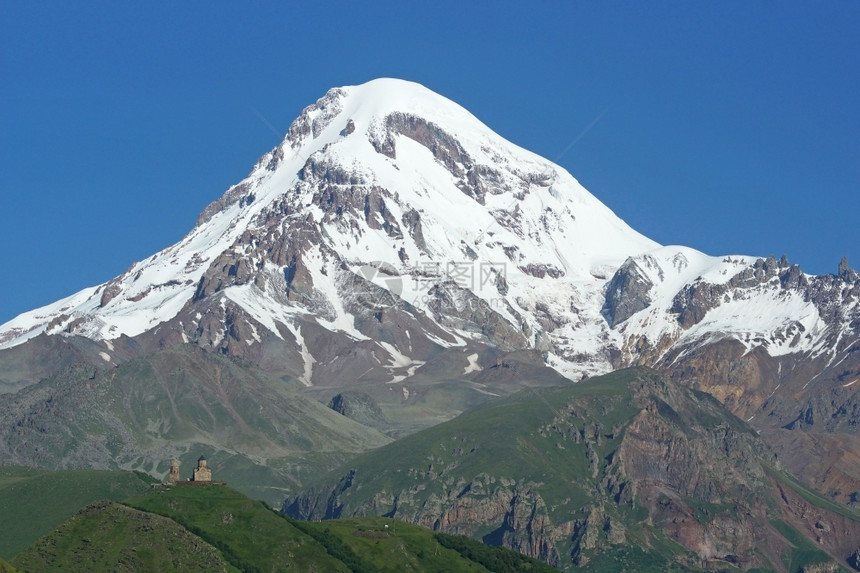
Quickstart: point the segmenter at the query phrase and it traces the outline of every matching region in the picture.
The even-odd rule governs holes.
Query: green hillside
[[[287,499],[282,509],[291,517],[311,520],[383,515],[507,547],[567,570],[615,571],[622,569],[657,572],[674,570],[779,568],[784,560],[798,567],[844,562],[854,549],[839,530],[860,537],[860,520],[855,512],[835,512],[807,496],[793,494],[770,469],[778,461],[753,430],[712,397],[677,385],[646,369],[630,369],[564,387],[531,390],[483,404],[456,418],[361,455],[308,487],[302,494]],[[799,539],[812,540],[809,551],[799,551]],[[810,530],[808,512],[824,525]]]
[[[455,573],[459,572],[546,573],[554,570],[548,565],[502,548],[493,548],[469,539],[437,534],[426,528],[376,517],[329,521],[318,523],[294,521],[228,487],[210,486],[177,486],[151,489],[120,504],[106,501],[90,505],[19,554],[11,563],[21,571],[268,571],[384,573],[406,571]]]
[[[99,500],[121,500],[148,490],[152,479],[144,474],[116,471],[74,470],[50,472],[18,467],[0,467],[0,557],[9,560],[45,534],[57,527],[83,507]]]
[[[52,532],[18,555],[13,563],[23,571],[55,572],[80,571],[154,571],[183,573],[206,572],[232,572],[238,570],[225,560],[219,551],[171,520],[157,515],[136,510],[114,502],[99,502],[85,508]]]
[[[243,570],[276,570],[288,563],[293,571],[306,571],[316,567],[320,570],[333,571],[349,571],[339,561],[329,556],[324,548],[301,532],[261,502],[253,500],[229,487],[209,486],[199,487],[181,486],[172,488],[160,488],[126,501],[130,506],[170,518],[218,548],[232,564]]]
[[[523,573],[548,573],[556,570],[548,565],[504,548],[487,546],[465,537],[434,533],[426,528],[381,517],[364,517],[317,522],[290,521],[294,526],[305,532],[326,547],[330,554],[336,555],[356,573],[397,573],[403,571],[466,572]]]
[[[655,573],[712,570],[737,571],[844,571],[856,558],[860,519],[854,511],[824,501],[784,474],[778,461],[757,434],[710,396],[674,384],[649,369],[631,369],[573,385],[529,391],[483,404],[452,420],[360,456],[283,504],[289,518],[227,486],[149,487],[145,477],[125,472],[43,472],[21,468],[0,469],[1,540],[24,548],[95,499],[124,500],[122,507],[104,501],[91,506],[13,558],[17,550],[0,555],[21,571],[195,570],[198,554],[207,556],[217,571],[455,571],[542,572],[557,568],[574,571]]]

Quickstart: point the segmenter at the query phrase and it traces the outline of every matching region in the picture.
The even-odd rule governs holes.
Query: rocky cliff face
[[[815,540],[818,561],[846,564],[853,550],[845,531],[860,535],[860,514],[836,514],[804,500],[785,480],[775,455],[749,426],[732,416],[718,401],[645,371],[635,369],[565,389],[520,396],[490,405],[353,460],[328,487],[324,481],[306,493],[286,499],[283,510],[291,516],[312,519],[374,514],[402,519],[446,532],[478,537],[488,543],[503,545],[566,569],[598,563],[633,543],[659,555],[660,539],[670,538],[691,553],[674,556],[692,567],[783,567],[782,559],[793,551],[790,529]],[[807,526],[811,515],[828,526]],[[505,418],[504,432],[492,422]]]
[[[858,399],[858,315],[860,288],[856,273],[843,259],[836,275],[808,276],[785,258],[758,259],[749,263],[728,258],[723,261],[726,266],[721,273],[699,276],[674,293],[665,319],[653,307],[659,304],[661,285],[672,282],[670,267],[651,256],[627,259],[608,283],[603,313],[615,329],[629,335],[616,364],[647,364],[666,371],[675,381],[708,392],[726,404],[734,414],[750,423],[784,456],[787,466],[841,503],[855,503],[860,491],[860,470],[850,461],[858,459],[855,405]],[[671,268],[678,270],[690,266],[686,259],[674,258]],[[745,332],[743,324],[758,325]]]
[[[615,273],[606,286],[606,297],[601,312],[611,328],[623,322],[638,312],[648,308],[652,301],[650,292],[654,285],[639,269],[637,262],[633,259],[628,259]],[[649,263],[653,264],[650,259],[643,259]]]
[[[855,503],[860,491],[860,469],[849,460],[857,460],[858,430],[857,415],[860,345],[856,332],[857,320],[852,313],[860,297],[860,283],[843,263],[839,276],[808,277],[801,286],[788,286],[793,267],[764,280],[768,287],[786,293],[782,298],[797,297],[816,309],[821,322],[809,329],[801,320],[790,323],[772,339],[752,340],[753,344],[727,338],[704,345],[678,345],[656,362],[676,380],[710,393],[722,401],[739,417],[749,422],[776,448],[792,471],[807,478],[818,488],[842,503]],[[811,350],[790,353],[791,348],[802,346],[803,341],[817,334],[822,340]],[[781,345],[786,351],[772,352],[775,345]],[[764,274],[773,268],[766,263],[761,269]]]

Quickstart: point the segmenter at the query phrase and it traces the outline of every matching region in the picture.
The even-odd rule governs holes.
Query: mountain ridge
[[[427,314],[452,278],[460,292],[449,294],[487,306],[501,320],[522,329],[521,340],[506,339],[515,346],[548,349],[547,364],[573,379],[619,366],[611,355],[633,336],[646,336],[659,352],[662,336],[702,338],[726,325],[718,323],[702,334],[685,322],[690,315],[679,296],[698,282],[717,290],[728,281],[740,282],[759,271],[755,257],[711,257],[686,247],[662,247],[633,231],[561,168],[503,140],[463,108],[415,83],[381,78],[358,86],[335,88],[301,113],[280,145],[259,159],[250,175],[204,209],[187,237],[106,283],[15,318],[0,327],[0,349],[14,346],[41,332],[80,334],[109,344],[121,334],[134,337],[172,321],[215,292],[224,291],[220,305],[236,305],[250,318],[248,342],[259,338],[259,327],[301,345],[301,315],[311,312],[322,326],[361,340],[367,336],[356,328],[339,276],[328,278],[331,258],[354,274],[372,274],[371,280]],[[773,342],[798,314],[805,332],[821,330],[820,319],[807,301],[796,299],[759,330]],[[175,325],[183,342],[195,338],[197,312]],[[546,315],[569,315],[573,307],[585,320],[549,324]],[[793,266],[781,283],[801,284],[810,278]],[[597,329],[604,342],[595,345],[577,330]],[[838,276],[851,283],[858,280],[843,261]],[[765,272],[789,268],[785,256],[779,263],[765,262]],[[622,282],[629,289],[638,283],[633,303],[623,299]],[[463,333],[442,326],[447,345]],[[755,328],[739,324],[738,340]],[[409,354],[398,346],[394,361]],[[545,284],[563,296],[547,295]],[[301,219],[290,224],[271,225],[288,219]],[[288,235],[308,237],[300,241],[288,240]],[[401,172],[411,166],[420,166],[405,176]]]
[[[69,389],[65,418],[47,420],[55,407],[49,381],[66,371],[65,383],[104,388],[118,405],[136,383],[170,397],[169,380],[181,380],[231,413],[236,395],[246,398],[233,421],[256,408],[276,418],[297,416],[281,398],[285,392],[302,392],[325,404],[344,390],[359,390],[378,404],[389,425],[367,431],[382,441],[450,418],[484,399],[567,379],[575,381],[631,365],[653,366],[681,383],[711,393],[788,454],[792,443],[804,444],[801,455],[786,455],[786,463],[800,474],[815,461],[825,470],[809,479],[841,503],[860,503],[860,470],[849,462],[860,454],[860,276],[843,259],[834,275],[809,276],[785,257],[709,256],[686,246],[660,246],[629,227],[563,169],[501,138],[461,107],[417,84],[386,79],[332,90],[301,112],[281,144],[261,157],[248,176],[206,207],[187,236],[110,280],[0,325],[0,409],[9,412],[26,401],[29,419],[14,419],[29,428],[60,421],[70,435],[76,435],[74,418],[88,401],[80,388]],[[179,410],[141,408],[147,415],[124,440],[150,432],[157,444],[174,428],[201,422]],[[209,375],[231,368],[255,368],[252,393],[212,385]],[[163,449],[132,447],[138,455],[122,458],[129,468],[163,471]],[[202,377],[188,376],[187,365],[164,360],[165,352],[192,353],[191,347],[207,352]],[[28,451],[50,440],[37,433],[8,437],[7,451]],[[90,462],[116,468],[117,456],[99,445]],[[140,368],[157,374],[139,383],[128,364],[170,365]],[[212,448],[241,456],[207,428]],[[43,463],[61,463],[64,453],[48,449]],[[65,354],[42,364],[38,358],[51,347]],[[125,420],[132,409],[118,406],[108,415]],[[835,447],[834,457],[826,457],[814,443]],[[88,441],[95,444],[114,431],[103,430]]]

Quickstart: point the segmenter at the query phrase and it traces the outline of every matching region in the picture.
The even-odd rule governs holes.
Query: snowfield
[[[632,229],[560,167],[501,138],[462,107],[415,83],[383,78],[362,85],[333,89],[301,114],[282,143],[258,161],[251,173],[206,209],[197,226],[179,242],[134,265],[117,278],[11,320],[0,327],[0,348],[10,348],[40,334],[78,334],[100,341],[137,336],[171,320],[195,303],[202,284],[221,271],[217,261],[241,261],[257,279],[218,287],[221,304],[238,305],[256,322],[246,344],[258,344],[265,329],[283,340],[288,332],[304,363],[303,383],[311,385],[316,361],[304,340],[298,317],[364,342],[369,337],[358,329],[341,278],[344,269],[357,274],[367,267],[391,269],[369,279],[433,321],[446,336],[428,334],[437,344],[450,347],[487,339],[483,329],[457,327],[454,320],[440,320],[430,289],[446,283],[462,320],[473,320],[476,301],[519,330],[529,346],[544,351],[546,363],[570,378],[610,370],[609,348],[622,349],[630,338],[643,337],[654,343],[668,336],[678,345],[730,336],[748,347],[763,346],[772,356],[817,349],[829,329],[816,307],[798,291],[785,290],[777,277],[750,288],[729,289],[696,324],[683,329],[673,308],[678,293],[693,284],[725,285],[756,262],[755,256],[712,257],[684,246],[661,246]],[[604,317],[607,285],[628,258],[635,266],[648,304],[612,328]],[[286,298],[286,266],[274,262],[267,239],[275,230],[286,249],[295,249],[311,234],[299,257],[315,306],[300,298]],[[424,363],[409,357],[409,349],[380,342],[380,354],[388,356],[394,382],[410,376]],[[464,374],[481,371],[476,354],[469,354]],[[224,276],[237,275],[233,267]]]

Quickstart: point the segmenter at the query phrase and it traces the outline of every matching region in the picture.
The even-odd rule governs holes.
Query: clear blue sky
[[[181,239],[206,205],[246,175],[258,157],[276,145],[299,112],[331,88],[386,76],[415,80],[461,104],[504,137],[561,164],[633,227],[660,243],[688,245],[710,254],[786,255],[809,273],[834,273],[841,256],[860,268],[860,138],[860,2],[483,2],[374,3],[344,2],[263,3],[39,2],[0,0],[0,238],[3,248],[0,287],[0,321],[114,277],[131,264]],[[565,154],[568,144],[599,116],[599,121]]]

